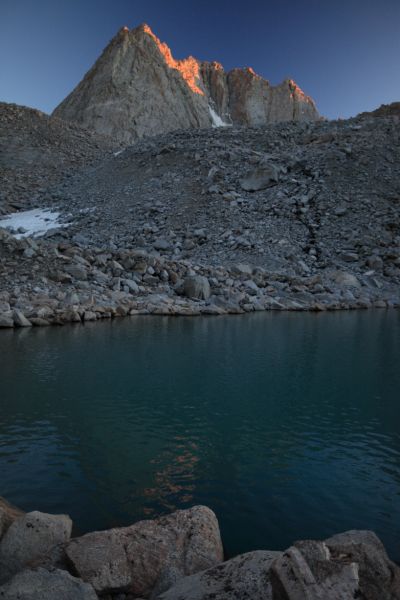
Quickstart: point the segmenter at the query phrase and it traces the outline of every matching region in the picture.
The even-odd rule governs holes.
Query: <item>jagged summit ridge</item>
[[[207,128],[212,126],[235,125],[257,126],[272,122],[281,121],[317,120],[319,116],[314,103],[292,80],[286,80],[278,86],[273,86],[250,68],[240,68],[225,72],[221,63],[200,61],[191,56],[180,60],[174,58],[169,47],[156,36],[146,23],[132,29],[123,26],[111,41],[93,66],[74,90],[55,110],[53,114],[66,120],[77,122],[100,133],[114,136],[124,142],[131,142],[138,138],[180,129]]]

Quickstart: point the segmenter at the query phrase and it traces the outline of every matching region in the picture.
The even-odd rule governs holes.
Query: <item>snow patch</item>
[[[215,112],[213,108],[209,105],[209,110],[212,120],[212,126],[213,128],[226,127],[231,125],[223,121],[219,115]]]
[[[30,236],[37,237],[44,235],[48,231],[55,228],[61,228],[66,227],[70,224],[61,224],[58,220],[60,213],[45,209],[35,209],[31,210],[13,213],[1,219],[0,220],[0,228],[10,229],[16,239],[19,239]],[[24,231],[18,232],[21,227]]]
[[[125,149],[122,149],[113,153],[114,157],[118,156],[122,153],[123,153]]]

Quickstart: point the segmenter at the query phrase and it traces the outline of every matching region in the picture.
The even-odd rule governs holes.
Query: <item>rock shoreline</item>
[[[261,309],[238,309],[222,310],[217,307],[206,304],[182,303],[171,305],[166,303],[156,304],[151,297],[147,305],[145,299],[138,299],[143,305],[119,305],[115,308],[107,306],[97,306],[95,310],[91,310],[91,307],[74,307],[67,311],[57,311],[53,313],[46,312],[46,318],[34,315],[28,318],[18,309],[9,310],[4,313],[0,314],[0,331],[33,327],[62,326],[66,325],[91,323],[98,321],[125,317],[144,316],[149,315],[178,317],[187,316],[214,316],[241,315],[252,312],[278,311],[283,312],[326,312],[370,309],[399,308],[398,303],[394,304],[383,301],[378,301],[372,306],[362,303],[350,306],[338,306],[334,304],[330,305],[306,307],[293,306],[273,306]]]
[[[308,540],[296,542],[284,552],[260,550],[247,553],[225,561],[218,521],[213,511],[204,506],[197,506],[151,520],[140,521],[130,526],[90,533],[71,539],[72,521],[67,515],[51,515],[35,511],[24,514],[0,498],[0,598],[6,600],[131,600],[139,599],[164,600],[350,600],[357,598],[368,600],[398,600],[400,596],[400,568],[389,559],[381,542],[372,531],[350,531],[335,535],[323,541]]]
[[[316,311],[377,308],[399,308],[400,296],[396,287],[382,286],[374,273],[358,277],[347,271],[330,269],[307,276],[293,275],[281,272],[270,272],[260,267],[240,263],[227,267],[200,266],[184,260],[173,260],[141,249],[111,250],[104,248],[87,248],[66,241],[54,242],[46,238],[41,240],[30,237],[18,239],[5,230],[0,230],[0,254],[4,275],[2,289],[0,293],[0,329],[81,323],[133,315],[160,315],[185,316],[241,314],[267,310],[290,311]]]

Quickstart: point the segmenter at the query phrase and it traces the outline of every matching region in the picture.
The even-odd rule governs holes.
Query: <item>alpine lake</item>
[[[227,556],[257,549],[285,549],[296,539],[321,538],[350,529],[373,529],[383,541],[392,559],[400,561],[400,310],[376,310],[326,313],[259,313],[245,316],[187,318],[140,316],[93,324],[0,332],[0,495],[23,509],[71,515],[76,534],[123,525],[197,504],[205,504],[217,512]]]

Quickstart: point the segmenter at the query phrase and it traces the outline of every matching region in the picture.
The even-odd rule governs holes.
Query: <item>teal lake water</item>
[[[301,538],[322,538],[350,528],[374,529],[384,542],[393,559],[400,560],[400,312],[392,311],[324,313],[257,314],[240,317],[192,318],[140,317],[88,325],[0,332],[0,495],[26,510],[70,513],[78,533],[127,524],[198,503],[210,506],[218,515],[228,556],[257,548],[280,549]]]

